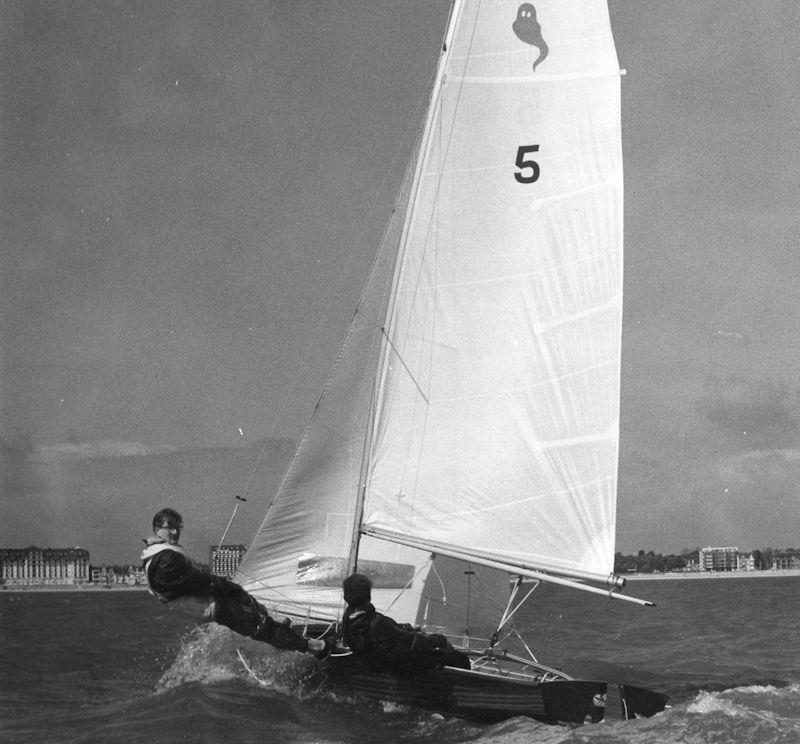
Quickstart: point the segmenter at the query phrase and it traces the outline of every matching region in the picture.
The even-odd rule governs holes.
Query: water
[[[640,681],[671,696],[671,708],[652,719],[571,727],[549,726],[521,717],[490,726],[346,698],[314,684],[312,657],[278,652],[214,626],[198,628],[190,618],[165,608],[143,591],[36,592],[0,593],[0,730],[2,742],[33,744],[215,742],[364,742],[475,742],[499,744],[566,742],[644,744],[678,742],[800,743],[800,577],[630,582],[628,593],[657,601],[657,608],[646,609],[543,586],[534,602],[519,619],[541,660],[577,673],[583,671]]]

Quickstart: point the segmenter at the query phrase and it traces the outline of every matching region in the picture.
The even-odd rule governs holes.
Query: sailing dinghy
[[[237,580],[278,615],[306,625],[310,632],[334,632],[343,610],[341,580],[356,570],[372,578],[374,606],[399,621],[425,626],[429,572],[439,555],[489,568],[504,585],[514,576],[508,607],[489,641],[450,636],[472,659],[472,670],[444,668],[409,679],[369,671],[345,648],[338,648],[325,663],[327,676],[352,693],[454,714],[496,719],[522,714],[546,721],[578,721],[649,716],[665,708],[666,696],[642,688],[603,680],[578,680],[501,646],[512,614],[539,581],[555,582],[614,598],[647,604],[620,594],[624,582],[613,575],[618,447],[622,301],[622,173],[619,69],[605,0],[546,0],[518,5],[503,0],[457,1],[453,4],[421,134],[399,196],[342,347],[287,472],[238,571]]]

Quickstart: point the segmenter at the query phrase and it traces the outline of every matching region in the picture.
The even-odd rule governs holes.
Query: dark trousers
[[[308,641],[301,634],[282,623],[276,622],[259,602],[240,587],[232,582],[226,582],[225,592],[218,592],[215,599],[216,607],[214,620],[236,632],[262,642],[268,643],[278,648],[303,652],[308,652]]]

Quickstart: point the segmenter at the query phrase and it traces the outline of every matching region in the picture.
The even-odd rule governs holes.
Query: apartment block
[[[737,570],[737,561],[738,547],[709,547],[699,550],[699,560],[700,570],[705,571],[732,571]]]
[[[209,566],[212,574],[229,578],[233,577],[246,550],[245,545],[212,545],[209,549]]]
[[[0,548],[0,583],[6,586],[67,585],[83,584],[89,581],[89,551],[79,548],[49,548],[43,549],[33,546],[21,549]]]

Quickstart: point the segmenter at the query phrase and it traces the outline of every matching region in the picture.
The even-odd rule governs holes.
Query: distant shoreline
[[[147,590],[147,585],[137,585],[115,584],[108,585],[88,584],[80,585],[26,585],[0,586],[0,594],[7,593],[76,592],[128,591],[136,591]]]
[[[737,571],[723,572],[708,571],[653,573],[643,573],[623,574],[624,578],[631,581],[642,580],[682,580],[705,579],[768,578],[795,576],[800,576],[800,569],[784,569],[778,570]]]
[[[733,579],[742,578],[766,578],[795,577],[800,576],[800,569],[783,569],[736,572],[678,572],[656,573],[636,573],[623,575],[626,581],[641,581]],[[147,591],[147,586],[143,584],[137,585],[115,584],[106,585],[100,584],[84,584],[80,585],[52,585],[0,586],[0,595],[5,593],[78,592],[129,591]]]

